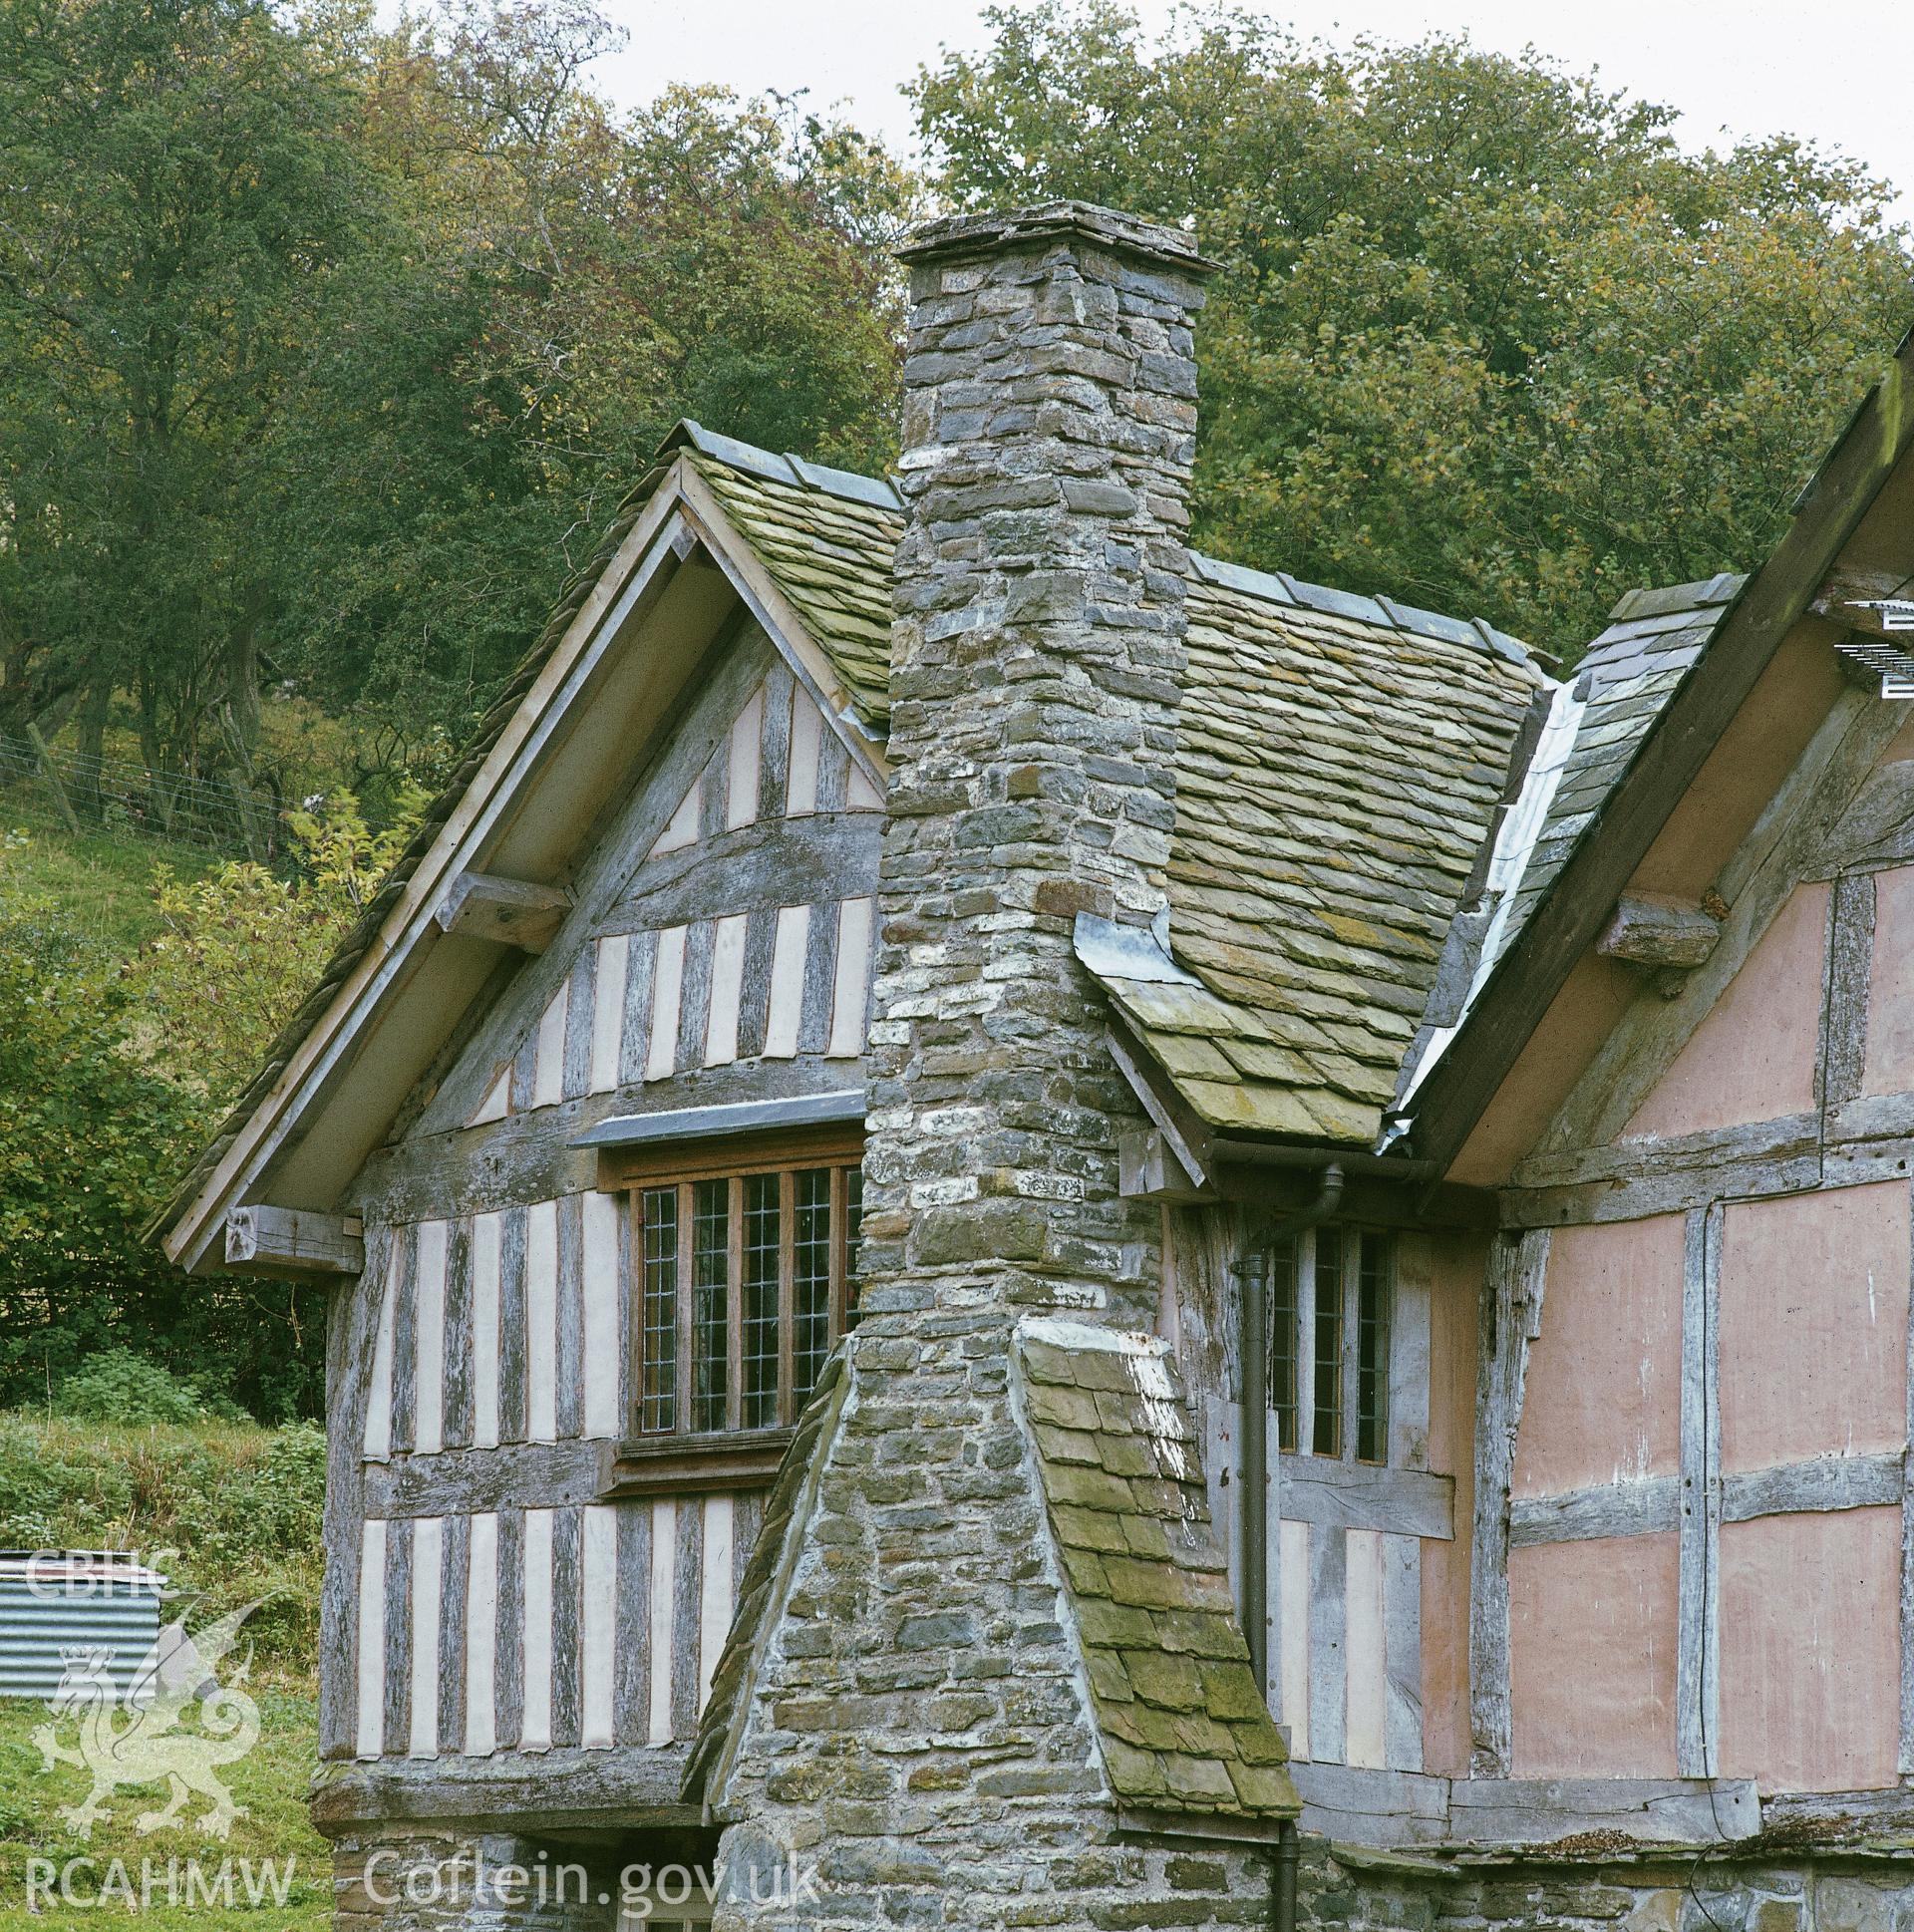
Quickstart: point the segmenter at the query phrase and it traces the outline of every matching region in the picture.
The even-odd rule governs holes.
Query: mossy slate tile
[[[1491,822],[1510,749],[1540,674],[1486,649],[1469,623],[1317,586],[1298,585],[1308,602],[1284,601],[1279,578],[1221,580],[1201,563],[1191,573],[1178,753],[1178,798],[1168,869],[1171,946],[1203,985],[1128,987],[1127,1017],[1188,1102],[1208,1124],[1359,1144],[1374,1137],[1410,1034],[1382,1007],[1358,1014],[1371,1050],[1346,1053],[1333,1070],[1292,1049],[1269,1058],[1226,1055],[1222,1043],[1294,1042],[1280,1024],[1294,987],[1330,967],[1374,978],[1393,961],[1412,1013],[1421,1009],[1474,852]],[[690,457],[831,662],[861,718],[881,728],[886,719],[891,560],[903,523],[896,510],[744,470],[702,450]],[[1179,940],[1219,910],[1232,922],[1226,966],[1181,951]],[[1425,866],[1436,850],[1453,853],[1437,884]],[[1412,882],[1403,851],[1415,853],[1421,881]]]
[[[1083,1647],[1093,1709],[1112,1785],[1119,1800],[1158,1809],[1262,1820],[1294,1815],[1300,1803],[1286,1772],[1286,1750],[1253,1682],[1230,1594],[1223,1554],[1210,1529],[1195,1436],[1172,1353],[1155,1339],[1030,1317],[1019,1332],[1017,1363],[1028,1414],[1059,1391],[1090,1399],[1096,1427],[1083,1431],[1034,1422],[1030,1432],[1063,1577],[1069,1616]],[[1103,1466],[1093,1470],[1077,1459],[1085,1439],[1096,1445]],[[1165,1473],[1124,1478],[1113,1472],[1139,1463]],[[1274,1774],[1243,1779],[1245,1767]]]

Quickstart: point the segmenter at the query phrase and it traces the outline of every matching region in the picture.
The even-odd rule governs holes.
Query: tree
[[[1120,5],[989,12],[994,41],[978,58],[949,54],[911,90],[943,191],[962,206],[1076,195],[1177,220],[1194,214],[1204,251],[1222,262],[1197,339],[1203,399],[1194,499],[1198,541],[1243,561],[1477,616],[1573,656],[1624,588],[1754,566],[1769,548],[1808,470],[1914,314],[1907,234],[1887,222],[1882,189],[1852,164],[1783,139],[1688,157],[1672,141],[1673,111],[1608,94],[1534,56],[1510,61],[1454,40],[1308,50],[1249,14],[1214,8],[1156,47]]]
[[[229,766],[249,778],[266,641],[293,563],[274,546],[270,494],[285,480],[269,460],[273,425],[313,353],[312,323],[327,276],[359,246],[375,205],[348,135],[349,92],[312,43],[255,0],[0,0],[0,493],[8,567],[0,588],[0,635],[7,649],[0,717],[52,730],[72,715],[83,754],[100,755],[117,693],[126,697],[150,771]]]
[[[299,428],[299,469],[328,483],[299,493],[313,565],[290,616],[287,658],[328,706],[360,706],[415,746],[441,727],[460,737],[536,631],[544,612],[675,421],[687,414],[749,439],[852,465],[881,465],[890,450],[901,319],[887,242],[909,213],[912,184],[877,148],[789,104],[740,100],[716,90],[671,89],[650,107],[621,118],[580,77],[613,37],[603,18],[584,5],[470,4],[411,19],[357,44],[365,154],[407,215],[404,259],[368,262],[333,288],[337,316]]]
[[[900,317],[885,243],[909,204],[910,182],[876,148],[795,106],[683,89],[622,118],[582,78],[613,32],[582,0],[461,0],[383,28],[354,0],[293,12],[271,0],[0,0],[0,731],[71,731],[89,755],[130,729],[150,767],[157,819],[166,820],[165,769],[257,779],[262,692],[284,684],[361,724],[357,789],[379,806],[387,762],[445,764],[536,630],[553,597],[678,416],[699,414],[738,434],[854,464],[880,463],[889,445]]]

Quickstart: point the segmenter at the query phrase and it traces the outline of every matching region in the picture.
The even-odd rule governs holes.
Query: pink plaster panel
[[[1512,1484],[1515,1494],[1549,1493],[1678,1469],[1685,1220],[1679,1213],[1639,1221],[1559,1228],[1553,1235],[1548,1259],[1541,1334],[1530,1350]]]
[[[1673,1532],[1628,1538],[1575,1541],[1519,1547],[1509,1552],[1512,1772],[1519,1777],[1584,1775],[1668,1777],[1676,1774],[1675,1705],[1679,1540]]]
[[[1487,1265],[1487,1242],[1472,1234],[1434,1233],[1416,1238],[1427,1241],[1431,1292],[1431,1378],[1429,1467],[1454,1474],[1454,1537],[1426,1540],[1422,1544],[1421,1622],[1425,1771],[1465,1776],[1469,1759],[1468,1610],[1474,1455],[1477,1304]]]
[[[1623,1131],[1625,1137],[1674,1135],[1806,1112],[1814,1105],[1814,1069],[1820,1027],[1828,890],[1823,882],[1797,886],[1733,980]]]
[[[1756,1778],[1762,1790],[1860,1790],[1896,1783],[1900,1665],[1898,1623],[1901,1519],[1898,1508],[1870,1509],[1764,1517],[1722,1526],[1720,1566],[1721,1774]]]
[[[1914,867],[1893,869],[1876,875],[1875,935],[1871,965],[1863,1091],[1869,1095],[1914,1092]]]
[[[1725,1211],[1720,1298],[1721,1408],[1724,1469],[1752,1470],[1815,1455],[1897,1449],[1904,1444],[1910,1262],[1908,1185],[1899,1181],[1729,1205]]]

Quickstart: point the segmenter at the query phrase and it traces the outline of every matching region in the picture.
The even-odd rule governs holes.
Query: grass
[[[226,1610],[263,1598],[218,1675],[228,1687],[251,1645],[249,1691],[260,1708],[260,1739],[249,1755],[221,1773],[247,1815],[219,1842],[194,1827],[203,1801],[190,1800],[178,1825],[142,1836],[138,1816],[165,1801],[161,1786],[128,1787],[106,1801],[111,1815],[81,1839],[59,1811],[86,1798],[91,1781],[81,1769],[60,1764],[46,1771],[31,1734],[50,1717],[35,1701],[0,1701],[0,1932],[44,1932],[126,1922],[125,1900],[116,1883],[123,1870],[137,1903],[145,1873],[152,1888],[136,1922],[153,1932],[208,1927],[250,1932],[317,1932],[331,1921],[330,1858],[306,1816],[306,1792],[316,1758],[315,1662],[324,1439],[311,1425],[275,1431],[239,1424],[119,1426],[17,1412],[0,1415],[0,1547],[130,1547],[156,1556],[180,1593],[168,1610],[194,1630]],[[94,1861],[75,1870],[70,1889],[88,1905],[29,1895],[30,1860],[51,1861],[56,1872],[74,1858]],[[211,1881],[231,1858],[235,1903],[187,1900],[185,1862],[197,1859],[200,1876]],[[292,1878],[283,1903],[246,1903],[242,1859],[259,1880],[265,1859]],[[74,1719],[58,1727],[58,1742],[71,1751],[78,1739]],[[178,1860],[175,1898],[167,1900],[168,1859]]]
[[[305,1792],[316,1755],[316,1702],[308,1689],[264,1683],[252,1691],[260,1708],[261,1738],[250,1755],[223,1772],[237,1804],[246,1810],[223,1842],[201,1835],[192,1822],[203,1807],[195,1798],[177,1825],[141,1835],[137,1817],[164,1799],[159,1786],[126,1787],[107,1802],[109,1814],[83,1839],[59,1814],[86,1797],[91,1781],[83,1771],[60,1763],[47,1772],[31,1733],[49,1719],[40,1705],[21,1701],[0,1702],[0,1932],[51,1932],[135,1920],[150,1932],[181,1932],[187,1927],[250,1932],[322,1932],[332,1918],[330,1853],[306,1816]],[[188,1861],[196,1861],[198,1882],[217,1886],[222,1859],[230,1861],[233,1904],[188,1897]],[[264,1870],[266,1860],[284,1887],[284,1905],[273,1903]],[[130,1916],[121,1882],[139,1899],[145,1879],[148,1903]],[[258,1905],[247,1902],[246,1872],[263,1893]],[[79,1904],[61,1900],[60,1872],[69,1870],[68,1889]],[[74,1727],[70,1720],[59,1731],[60,1742],[71,1749]],[[172,1865],[172,1897],[168,1898],[168,1860]]]
[[[313,1424],[270,1431],[251,1424],[121,1427],[17,1412],[0,1415],[0,1548],[129,1548],[144,1552],[170,1577],[195,1623],[257,1601],[245,1631],[263,1665],[299,1680],[311,1678],[316,1655],[324,1468],[324,1434]]]
[[[189,846],[104,830],[75,835],[42,823],[40,810],[10,790],[0,790],[0,898],[51,901],[61,910],[64,922],[108,954],[130,956],[159,933],[160,922],[151,892],[156,869],[163,864],[182,877],[197,877],[217,861]]]

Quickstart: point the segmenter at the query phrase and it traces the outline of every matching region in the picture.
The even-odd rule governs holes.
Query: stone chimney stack
[[[1118,1193],[1117,1130],[1138,1113],[1106,1045],[1103,1000],[1072,950],[1080,912],[1145,925],[1164,903],[1183,637],[1186,501],[1196,408],[1190,325],[1206,268],[1186,235],[1102,209],[1068,203],[934,224],[902,251],[913,281],[901,480],[908,515],[894,581],[890,755],[866,1121],[861,1320],[847,1342],[842,1376],[813,1403],[795,1547],[734,1763],[715,1782],[737,1869],[815,1855],[827,1895],[808,1926],[858,1932],[881,1886],[883,1916],[898,1925],[1112,1924],[1126,1876],[1102,1850],[1115,1812],[1088,1696],[1082,1641],[1070,1631],[1017,1365],[1016,1321],[1030,1312],[1151,1328],[1159,1282],[1158,1217]],[[792,1922],[743,1902],[719,1913],[718,1932]]]
[[[1154,1317],[1154,1273],[1116,1190],[1116,1119],[1133,1111],[1104,1045],[1100,1004],[1072,950],[1079,912],[1144,925],[1161,909],[1171,829],[1196,387],[1191,328],[1208,271],[1188,234],[1096,206],[1066,201],[1002,214],[947,218],[920,231],[900,252],[912,275],[900,483],[909,521],[895,564],[889,797],[873,1031],[865,1278],[871,1316],[939,1305],[1066,1306],[1145,1325]]]

